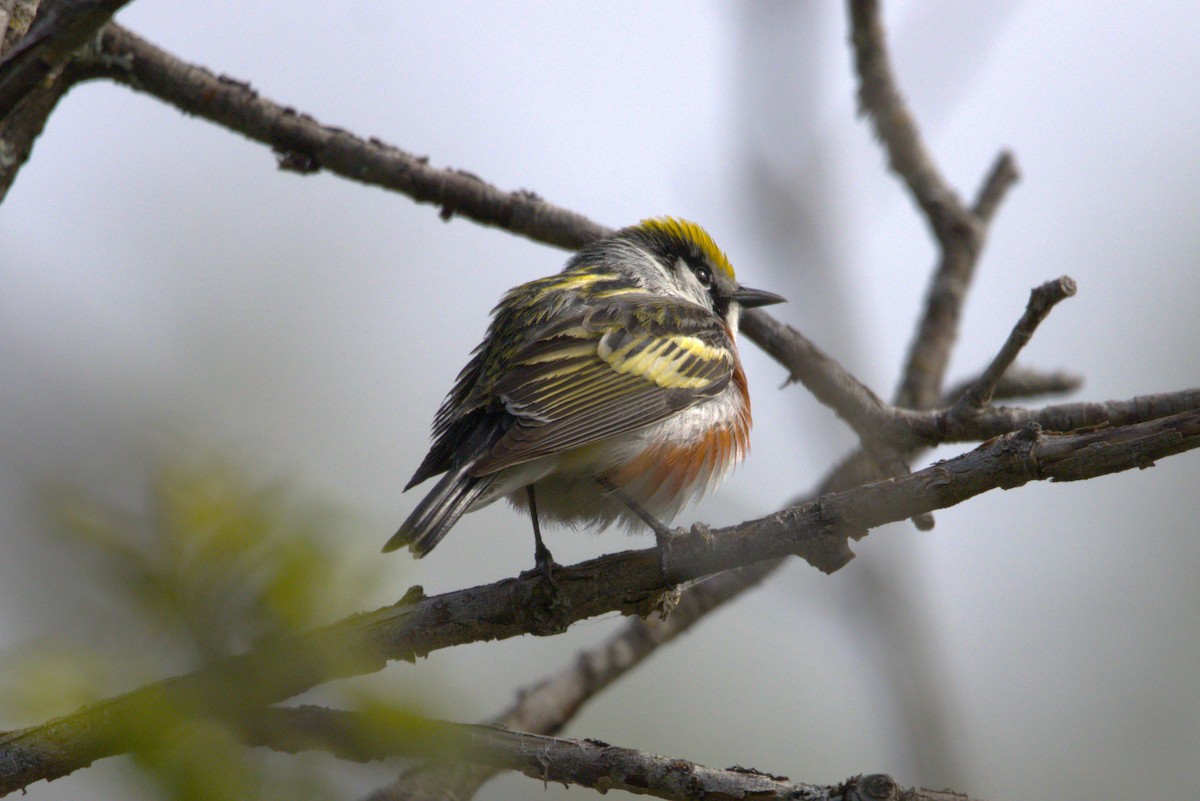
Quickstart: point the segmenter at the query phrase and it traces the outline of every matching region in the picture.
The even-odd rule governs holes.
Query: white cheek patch
[[[673,276],[675,285],[680,293],[687,299],[706,308],[712,308],[712,301],[708,289],[702,284],[686,261],[681,257],[676,262]]]

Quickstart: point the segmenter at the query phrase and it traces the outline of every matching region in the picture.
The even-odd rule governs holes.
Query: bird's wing
[[[471,475],[487,475],[516,464],[588,444],[660,421],[724,390],[734,370],[733,344],[722,322],[702,306],[640,296],[604,309],[577,313],[543,329],[513,359],[491,389],[513,420],[511,427],[471,468]]]

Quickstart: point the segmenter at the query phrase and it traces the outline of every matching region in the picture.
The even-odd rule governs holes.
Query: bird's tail
[[[383,548],[384,553],[406,546],[418,559],[434,548],[459,519],[495,480],[495,475],[479,477],[469,476],[469,464],[451,470],[443,476],[435,486],[417,506]]]

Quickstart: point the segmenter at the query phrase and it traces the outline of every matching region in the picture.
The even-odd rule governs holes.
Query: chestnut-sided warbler
[[[671,519],[688,500],[712,490],[747,452],[751,421],[750,396],[735,342],[741,309],[782,302],[780,295],[739,286],[731,264],[706,231],[692,222],[666,217],[647,220],[583,247],[559,273],[511,289],[493,311],[492,325],[434,418],[432,447],[405,489],[444,473],[383,549],[387,552],[406,545],[418,557],[431,551],[462,515],[503,497],[532,516],[538,565],[549,575],[551,557],[541,540],[539,520],[602,526],[618,520],[630,526],[646,521],[661,539],[667,530],[657,521]]]

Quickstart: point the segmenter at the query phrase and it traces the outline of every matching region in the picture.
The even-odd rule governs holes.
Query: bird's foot
[[[521,579],[540,575],[552,589],[557,589],[558,585],[553,575],[553,571],[562,567],[554,560],[550,551],[539,540],[535,552],[535,567],[520,574]]]
[[[677,582],[672,578],[670,566],[670,559],[673,549],[673,544],[676,539],[687,534],[682,528],[671,529],[659,523],[654,529],[658,552],[659,569],[665,583],[670,587],[674,587]]]

